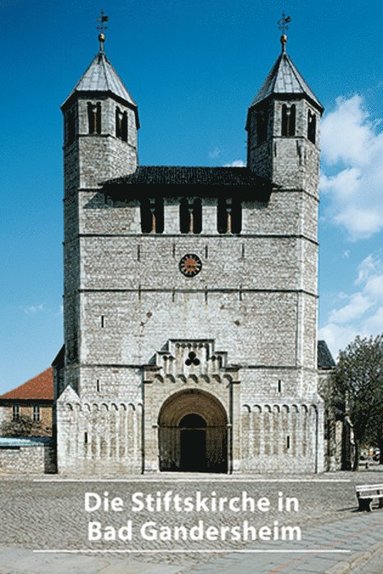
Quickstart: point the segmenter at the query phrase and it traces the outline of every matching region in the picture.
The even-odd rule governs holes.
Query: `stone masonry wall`
[[[52,473],[56,472],[55,459],[55,447],[46,445],[35,445],[33,446],[22,446],[18,448],[0,448],[0,474],[37,474]]]

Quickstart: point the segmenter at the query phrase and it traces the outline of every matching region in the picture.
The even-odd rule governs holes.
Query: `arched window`
[[[202,202],[200,198],[195,198],[191,204],[187,198],[183,198],[180,203],[180,229],[181,233],[192,233],[197,234],[201,233],[202,229]]]
[[[119,107],[116,107],[115,122],[115,127],[116,137],[126,142],[128,134],[128,117],[126,111],[122,112]]]
[[[88,102],[87,108],[88,112],[88,130],[89,134],[101,134],[101,103],[99,102],[96,104]]]
[[[242,212],[240,199],[232,198],[234,199],[219,198],[217,209],[217,227],[218,233],[223,234],[229,233],[238,234],[241,232],[242,224]]]
[[[308,112],[308,123],[307,136],[310,141],[314,144],[316,143],[316,114],[310,110]]]
[[[164,229],[164,204],[162,198],[157,198],[154,200],[148,199],[150,198],[146,198],[141,201],[141,229],[143,233],[163,233]]]
[[[293,104],[290,106],[283,104],[282,109],[282,131],[281,135],[283,136],[290,137],[295,135],[296,113],[296,106]]]

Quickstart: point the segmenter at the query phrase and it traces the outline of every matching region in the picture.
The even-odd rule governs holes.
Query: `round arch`
[[[227,472],[228,466],[228,440],[227,431],[228,419],[226,411],[221,402],[213,395],[204,391],[190,389],[177,392],[166,399],[160,410],[158,419],[159,437],[159,455],[161,471],[216,472]]]

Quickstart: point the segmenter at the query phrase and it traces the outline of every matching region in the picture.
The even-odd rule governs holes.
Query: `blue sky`
[[[320,335],[328,341],[334,354],[356,335],[383,332],[383,134],[383,54],[380,24],[383,14],[381,1],[354,1],[317,3],[300,0],[203,0],[105,0],[100,4],[91,0],[0,0],[2,59],[1,63],[0,118],[1,269],[0,300],[2,306],[0,393],[43,371],[51,362],[62,343],[62,120],[59,108],[97,51],[96,19],[101,7],[110,17],[105,51],[139,106],[141,125],[139,145],[140,164],[223,165],[246,159],[246,138],[244,128],[247,108],[280,51],[277,22],[283,10],[292,16],[288,46],[290,56],[326,109],[322,127],[322,194],[320,224]]]

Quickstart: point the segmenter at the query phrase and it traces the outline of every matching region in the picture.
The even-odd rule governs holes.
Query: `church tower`
[[[103,182],[113,177],[136,171],[138,161],[137,134],[139,127],[138,110],[137,106],[109,61],[104,51],[105,35],[99,33],[99,51],[62,106],[64,121],[64,300],[64,325],[66,385],[70,384],[77,390],[80,379],[78,368],[81,363],[81,296],[82,280],[81,275],[84,271],[81,265],[81,238],[87,227],[86,219],[87,209],[91,200],[94,206],[98,201],[94,191],[101,188]]]
[[[319,180],[319,121],[324,109],[301,75],[286,52],[287,37],[283,34],[281,38],[282,51],[249,108],[246,127],[248,134],[248,143],[247,162],[248,168],[258,175],[271,180],[274,184],[286,189],[304,190],[317,197]]]
[[[99,53],[64,104],[65,136],[64,151],[65,173],[65,273],[64,300],[65,360],[64,377],[59,379],[57,409],[58,472],[134,474],[167,471],[214,472],[320,472],[323,468],[323,404],[317,390],[317,231],[320,104],[286,54],[284,36],[282,53],[248,111],[248,167],[140,166],[137,161],[138,109],[107,59],[101,35]]]

